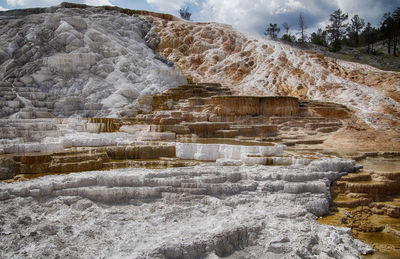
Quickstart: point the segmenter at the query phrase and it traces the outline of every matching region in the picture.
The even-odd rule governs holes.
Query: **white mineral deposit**
[[[106,6],[98,7],[67,3],[51,7],[0,11],[0,258],[278,258],[357,258],[374,252],[375,244],[354,234],[362,227],[357,220],[381,217],[391,220],[384,227],[364,224],[366,231],[399,238],[398,222],[400,207],[399,189],[400,172],[393,170],[382,175],[374,171],[360,172],[359,161],[368,157],[391,159],[395,166],[400,155],[400,74],[366,65],[327,57],[308,46],[297,46],[238,31],[231,26],[212,22],[185,21],[171,15]],[[316,221],[335,212],[332,208],[336,197],[344,197],[342,203],[354,210],[345,211],[337,226],[323,225]],[[391,250],[400,249],[395,243]]]
[[[328,212],[330,200],[330,184],[343,174],[355,170],[354,161],[332,159],[312,163],[308,166],[294,169],[278,166],[274,167],[260,166],[217,166],[210,164],[188,168],[155,170],[131,169],[91,172],[59,176],[48,176],[27,182],[5,183],[0,184],[1,216],[1,257],[61,257],[154,258],[192,258],[205,257],[214,258],[227,256],[253,258],[358,258],[360,254],[371,252],[372,248],[352,238],[350,229],[319,225],[314,219]]]

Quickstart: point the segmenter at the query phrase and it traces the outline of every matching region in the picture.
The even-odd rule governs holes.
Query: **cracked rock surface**
[[[9,117],[27,119],[33,118],[64,117],[73,115],[86,117],[103,116],[113,117],[133,112],[132,104],[140,95],[153,94],[186,82],[182,74],[151,49],[157,36],[150,32],[151,26],[151,18],[132,16],[115,11],[107,11],[102,8],[92,7],[82,9],[57,7],[38,9],[17,10],[0,13],[0,100],[1,104],[0,117]]]
[[[242,258],[359,258],[359,254],[370,252],[372,248],[352,238],[350,229],[321,225],[315,221],[316,216],[327,213],[330,199],[329,185],[333,181],[353,168],[354,162],[336,159],[316,162],[302,168],[255,166],[217,166],[210,164],[193,167],[155,170],[145,169],[127,169],[43,177],[28,182],[0,183],[0,257],[17,258],[32,256],[36,258],[57,257],[136,258],[217,258],[221,257]]]

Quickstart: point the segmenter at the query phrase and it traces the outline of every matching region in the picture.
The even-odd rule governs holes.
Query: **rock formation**
[[[400,236],[397,230],[400,223],[400,204],[399,189],[400,183],[399,158],[399,153],[393,152],[371,152],[355,158],[365,167],[361,172],[349,174],[340,178],[333,186],[332,191],[334,208],[338,212],[319,221],[340,226],[345,226],[352,229],[353,235],[373,246],[387,256],[391,256],[396,257],[400,256]]]
[[[0,158],[0,180],[10,179],[14,177],[16,173],[15,172],[15,163],[13,159],[7,158]]]
[[[358,169],[354,162],[322,155],[284,153],[285,145],[256,141],[257,137],[277,139],[290,133],[297,139],[286,144],[307,143],[304,137],[311,136],[327,137],[342,126],[342,120],[352,116],[345,107],[329,103],[300,101],[293,97],[276,97],[232,96],[228,90],[217,84],[193,84],[170,89],[145,101],[155,111],[138,115],[128,120],[96,118],[86,119],[41,119],[39,123],[48,122],[37,127],[34,120],[4,120],[4,133],[10,134],[7,126],[12,125],[17,135],[9,135],[2,150],[12,158],[15,181],[50,174],[86,172],[81,174],[50,176],[27,182],[0,184],[0,202],[4,211],[17,202],[21,208],[17,212],[17,229],[9,231],[13,221],[3,220],[6,239],[1,248],[7,256],[24,252],[38,256],[49,256],[80,251],[85,255],[107,256],[111,255],[160,258],[180,257],[184,258],[232,255],[258,257],[266,255],[275,258],[282,255],[299,257],[312,256],[339,257],[370,253],[371,248],[357,240],[352,239],[349,230],[319,225],[313,217],[327,214],[331,200],[329,186],[340,176]],[[25,210],[44,211],[53,205],[62,215],[62,224],[40,219],[35,214],[25,215]],[[104,206],[120,215],[140,215],[122,228],[114,228],[122,219],[99,215]],[[190,143],[199,138],[209,137],[236,140],[235,144]],[[193,166],[201,162],[201,166],[159,171],[135,170],[131,167],[149,167],[156,168]],[[80,213],[89,213],[88,220],[73,228],[70,223]],[[69,246],[48,247],[60,231],[62,242]],[[44,255],[37,249],[23,248],[24,242],[30,242],[43,247]],[[98,223],[91,224],[93,217],[106,222],[100,233],[96,231]],[[184,142],[155,144],[147,141],[157,139],[167,139]],[[157,212],[157,224],[151,227],[147,218]],[[43,137],[41,129],[55,131],[52,137]],[[102,244],[116,233],[124,238]],[[127,237],[127,230],[141,237],[133,240]],[[89,251],[80,244],[91,242]],[[192,228],[183,227],[175,232],[177,223]],[[107,169],[90,174],[85,171]],[[129,167],[121,172],[112,169]],[[10,243],[19,247],[16,253]],[[247,142],[239,142],[241,138],[247,138]],[[325,112],[318,112],[319,107],[323,107]],[[181,236],[192,236],[182,241]],[[132,249],[123,248],[129,243]],[[312,239],[304,238],[304,233]],[[206,164],[215,161],[216,165]],[[221,226],[216,228],[209,224]]]
[[[156,18],[152,24],[159,29],[160,43],[157,48],[161,54],[174,62],[187,75],[199,82],[207,80],[220,83],[224,86],[229,87],[234,94],[264,96],[286,95],[297,97],[301,100],[318,100],[345,105],[358,117],[348,123],[344,129],[331,136],[329,146],[335,149],[345,148],[351,152],[366,151],[378,147],[380,151],[399,150],[399,146],[390,144],[400,142],[400,108],[398,92],[400,91],[400,76],[398,72],[381,71],[371,66],[331,59],[312,52],[294,48],[284,44],[237,32],[229,26],[212,23],[197,23],[181,21],[167,22]]]
[[[336,158],[332,153],[352,147],[351,151],[399,150],[400,132],[399,73],[385,72],[368,66],[333,60],[276,42],[240,33],[225,25],[184,21],[169,15],[110,7],[98,7],[64,3],[57,7],[0,12],[0,180],[9,179],[0,183],[0,255],[7,257],[71,257],[217,258],[226,256],[252,258],[356,258],[373,250],[352,237],[350,227],[364,231],[376,231],[398,235],[396,227],[359,223],[376,215],[399,217],[397,197],[388,202],[388,195],[398,195],[399,172],[384,174],[365,172],[343,176],[359,169],[353,160]],[[320,225],[314,219],[328,213],[332,201],[330,191],[333,184],[336,205],[357,210],[352,217],[344,218],[339,227]]]
[[[259,142],[261,146],[257,146],[256,139],[283,141],[287,145],[319,143],[343,126],[342,120],[352,116],[346,108],[336,104],[310,101],[305,102],[293,97],[278,97],[234,96],[226,89],[217,84],[190,84],[167,90],[161,94],[148,98],[154,112],[140,114],[130,119],[120,119],[100,118],[78,119],[3,120],[2,130],[3,138],[2,152],[11,156],[16,164],[15,174],[30,175],[77,172],[128,166],[139,164],[138,160],[148,159],[157,160],[165,157],[215,161],[219,163],[276,165],[281,164],[308,164],[311,160],[281,154],[285,146]],[[174,145],[157,145],[145,143],[150,140],[180,140],[184,142],[195,142],[197,138],[238,139],[245,138],[254,142],[251,147],[222,145],[218,141],[214,144],[178,143]],[[12,178],[14,174],[8,174],[8,178]],[[136,160],[122,162],[119,160]],[[160,161],[161,165],[166,161]]]
[[[302,168],[294,172],[290,169],[281,167],[238,167],[202,166],[177,169],[150,170],[134,169],[45,177],[28,182],[0,184],[1,215],[12,213],[13,217],[1,217],[2,241],[0,245],[3,256],[23,256],[27,254],[36,257],[69,256],[84,257],[88,256],[162,258],[222,257],[232,255],[236,256],[277,258],[284,256],[299,258],[306,257],[325,257],[329,258],[346,257],[358,258],[359,253],[369,253],[372,249],[351,237],[349,229],[320,225],[314,221],[315,215],[321,215],[327,212],[329,205],[329,184],[349,169],[354,169],[354,163],[347,161],[327,161],[324,166]],[[325,166],[339,163],[335,171],[326,171]],[[321,167],[322,171],[312,169]]]
[[[179,71],[173,68],[173,64],[163,59],[150,48],[154,40],[151,35],[151,19],[122,13],[117,10],[107,10],[103,8],[91,7],[80,9],[69,9],[70,5],[65,4],[57,7],[37,10],[13,11],[1,12],[0,47],[0,100],[1,104],[0,117],[12,117],[21,119],[76,116],[91,117],[115,117],[135,110],[132,104],[140,95],[153,94],[185,82],[184,78]]]

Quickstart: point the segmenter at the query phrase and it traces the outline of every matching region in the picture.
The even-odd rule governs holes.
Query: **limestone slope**
[[[314,161],[310,166],[296,170],[282,167],[224,167],[212,165],[160,170],[130,169],[90,172],[86,173],[44,177],[28,182],[6,184],[0,183],[0,215],[13,215],[0,217],[1,227],[0,257],[5,258],[20,258],[29,255],[36,258],[61,256],[79,258],[223,258],[227,257],[234,258],[359,258],[360,253],[371,253],[370,247],[351,237],[350,229],[320,225],[314,220],[316,215],[327,213],[330,199],[329,184],[345,172],[344,168],[351,169],[355,166],[351,161],[341,160]]]
[[[226,25],[211,23],[197,23],[182,21],[168,21],[156,19],[155,25],[160,29],[159,34],[161,41],[158,47],[160,53],[177,64],[184,72],[196,81],[211,81],[220,83],[241,95],[287,95],[294,96],[304,99],[315,99],[325,101],[330,101],[346,105],[355,112],[358,117],[371,126],[376,127],[386,127],[399,126],[400,110],[400,73],[383,71],[377,69],[370,66],[330,59],[309,51],[305,51],[277,42],[268,40],[264,38],[240,33]]]
[[[243,34],[226,25],[211,23],[197,23],[167,18],[161,15],[131,15],[135,12],[123,12],[117,8],[93,7],[82,7],[66,4],[57,7],[0,13],[1,30],[0,43],[1,117],[45,117],[53,115],[64,117],[74,115],[91,117],[96,116],[131,116],[135,109],[131,105],[140,95],[157,93],[185,82],[178,68],[198,82],[217,82],[241,95],[288,95],[306,99],[316,99],[344,104],[354,111],[358,117],[371,126],[382,128],[398,127],[400,123],[400,73],[382,71],[369,66],[335,60],[260,37]],[[155,53],[149,46],[177,65],[171,68],[172,63]]]
[[[30,9],[19,11],[0,12],[0,100],[1,104],[0,117],[24,118],[81,116],[88,117],[101,116],[114,117],[128,113],[130,106],[140,95],[157,93],[169,88],[185,83],[184,77],[169,63],[154,52],[151,48],[153,39],[148,34],[152,25],[145,17],[128,15],[114,10],[107,10],[101,7],[66,8],[62,5],[45,9]]]

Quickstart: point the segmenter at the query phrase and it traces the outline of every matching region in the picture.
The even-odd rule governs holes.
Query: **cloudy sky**
[[[286,22],[290,25],[292,34],[297,31],[297,23],[300,12],[303,14],[308,31],[313,31],[320,27],[324,27],[327,23],[330,14],[335,10],[340,8],[350,16],[357,14],[367,22],[368,20],[373,26],[378,26],[384,13],[391,11],[400,6],[400,0],[251,0],[247,1],[241,0],[69,0],[69,2],[84,3],[90,5],[113,5],[133,9],[141,9],[169,13],[178,16],[178,10],[183,7],[187,6],[192,13],[192,21],[212,21],[222,23],[229,24],[242,31],[262,34],[269,23],[277,23],[283,32],[282,22]],[[62,0],[0,0],[0,10],[20,8],[42,7],[56,5],[62,2]]]

